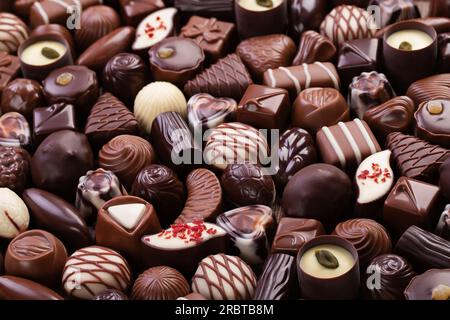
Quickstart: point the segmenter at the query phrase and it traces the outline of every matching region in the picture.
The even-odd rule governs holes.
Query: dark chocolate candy
[[[348,210],[352,199],[352,184],[348,176],[341,170],[333,166],[326,164],[312,164],[302,169],[295,174],[288,183],[284,191],[282,199],[282,205],[287,217],[310,218],[319,220],[327,229],[331,231],[337,223],[343,219],[348,214]]]
[[[272,209],[263,205],[251,205],[242,207],[229,211],[225,212],[217,217],[217,225],[223,228],[230,236],[238,256],[250,265],[261,265],[266,259],[270,250],[269,243],[272,238],[276,223],[273,214]]]
[[[449,16],[450,13],[449,8],[450,10],[449,4],[447,0],[413,0],[415,5],[416,5],[420,13],[421,17],[436,17],[440,16],[445,17]]]
[[[445,148],[450,148],[450,99],[437,99],[421,103],[415,113],[416,125],[416,135],[421,138],[426,140],[434,144],[440,145]]]
[[[328,0],[290,0],[290,22],[291,20],[290,28],[294,35],[298,36],[310,29],[315,30],[319,30],[321,22],[322,22],[328,11]]]
[[[403,290],[407,287],[411,280],[416,274],[409,263],[403,257],[393,254],[382,254],[371,261],[366,270],[366,275],[368,278],[375,274],[375,275],[374,280],[368,279],[362,287],[364,298],[374,300],[404,300]],[[374,281],[379,281],[379,285]],[[378,275],[374,273],[378,272]]]
[[[450,269],[445,269],[443,270],[429,270],[422,274],[415,277],[410,283],[405,290],[404,294],[407,300],[429,300],[444,301],[449,300],[450,294]]]
[[[111,58],[106,65],[103,71],[103,84],[104,90],[110,92],[131,109],[133,108],[135,98],[138,92],[148,83],[150,78],[148,69],[143,60],[137,55],[129,53],[119,53]]]
[[[139,263],[142,258],[142,253],[140,249],[141,237],[147,234],[154,234],[161,231],[161,227],[159,223],[158,217],[152,205],[140,198],[129,196],[118,196],[105,203],[98,211],[98,216],[95,231],[96,244],[114,249],[121,253],[131,261]]]
[[[289,117],[291,113],[291,105],[288,91],[284,89],[274,88],[253,84],[248,87],[238,106],[236,114],[236,120],[239,122],[248,124],[258,129],[279,129],[284,130],[287,126],[289,121]]]
[[[254,300],[285,300],[295,298],[298,294],[296,286],[297,286],[296,271],[296,260],[294,257],[280,253],[270,255],[265,263],[263,269],[262,273],[258,280],[254,296],[253,297]]]
[[[190,97],[198,93],[208,93],[217,97],[229,97],[236,100],[240,100],[245,91],[250,84],[252,84],[252,80],[248,72],[239,56],[235,54],[230,54],[198,75],[192,80],[186,83],[184,90],[185,94]]]
[[[433,185],[405,177],[401,177],[397,182],[386,200],[384,204],[383,216],[383,220],[387,228],[397,235],[401,235],[409,226],[414,225],[429,230],[433,228],[440,212],[440,201],[439,188]]]
[[[450,159],[447,159],[440,167],[440,177],[439,184],[442,195],[448,200],[446,201],[450,201]]]
[[[35,186],[69,199],[74,199],[79,177],[83,175],[89,170],[93,168],[93,155],[87,139],[85,135],[69,130],[56,131],[50,135],[40,144],[32,158],[31,163],[31,167],[32,179]]]
[[[200,220],[211,221],[215,221],[216,216],[222,211],[222,189],[219,181],[214,173],[206,169],[196,169],[189,174],[186,179],[187,194],[187,199],[184,207],[179,217],[175,221],[175,223],[183,223],[192,222]]]
[[[49,135],[54,132],[61,130],[76,130],[77,126],[77,121],[75,115],[75,107],[71,104],[62,103],[56,103],[48,107],[41,107],[33,110],[33,136],[35,144],[38,145]]]
[[[335,125],[339,122],[345,122],[350,120],[350,111],[345,99],[339,91],[333,88],[310,88],[301,91],[294,103],[292,117],[292,125],[306,130],[312,134],[316,134],[323,126],[331,126]]]
[[[233,0],[204,0],[200,1],[196,0],[174,0],[172,2],[174,6],[187,15],[196,14],[203,16],[209,17],[213,16],[218,17],[225,18],[228,20],[233,17]]]
[[[370,5],[374,5],[379,7],[380,13],[380,26],[381,28],[399,21],[412,19],[421,17],[420,13],[413,0],[376,0],[372,0]]]
[[[33,281],[18,277],[12,276],[6,275],[8,276],[0,276],[0,299],[5,300],[64,300],[59,294],[48,288],[44,286]]]
[[[126,24],[135,27],[148,15],[157,10],[164,8],[164,1],[160,0],[119,0],[120,10],[122,17]]]
[[[116,174],[120,181],[126,188],[130,188],[135,178],[142,169],[148,165],[152,164],[155,160],[156,156],[152,146],[145,140],[137,136],[127,135],[119,135],[111,140],[103,146],[99,153],[99,159],[98,157],[99,166]]]
[[[265,173],[263,168],[258,165],[247,163],[242,164],[231,164],[226,167],[221,177],[221,184],[223,188],[225,199],[232,205],[237,207],[249,205],[254,205],[258,204],[271,206],[274,202],[276,193],[274,183],[270,175]]]
[[[2,253],[0,253],[0,276],[3,275],[4,271],[4,261]]]
[[[175,173],[169,168],[165,166],[157,164],[153,164],[143,168],[136,177],[133,184],[131,194],[139,197],[147,201],[153,205],[155,209],[162,227],[168,227],[175,219],[179,215],[183,208],[185,199],[184,186]]]
[[[31,121],[34,109],[44,104],[44,97],[41,85],[37,81],[26,79],[16,79],[9,83],[3,90],[1,97],[1,109],[3,113],[10,112],[17,112],[25,116],[30,121]]]
[[[282,191],[288,182],[296,172],[309,165],[317,162],[317,153],[312,136],[305,130],[297,128],[291,128],[284,132],[280,137],[278,151],[278,165],[276,168],[276,174],[272,177],[278,189]]]
[[[313,219],[307,219],[283,217],[279,222],[272,246],[271,253],[284,253],[296,257],[298,252],[303,245],[310,240],[318,236],[325,235],[324,227],[320,221]]]
[[[373,71],[369,73],[362,72],[362,74],[354,78],[353,79],[349,87],[348,98],[348,103],[351,110],[354,115],[362,120],[365,112],[371,108],[379,105],[389,100],[395,96],[394,90],[384,74]]]
[[[416,107],[418,107],[420,103],[435,99],[450,99],[450,72],[445,74],[439,74],[426,78],[417,81],[411,84],[406,93],[407,96],[411,98],[414,102]]]
[[[0,12],[8,12],[13,8],[14,0],[4,0],[0,5]],[[17,0],[20,1],[22,0]],[[28,1],[30,0],[25,0]]]
[[[0,146],[0,187],[8,188],[20,195],[27,185],[29,180],[30,172],[30,156],[27,151],[19,147],[10,147]]]
[[[439,236],[445,239],[450,241],[450,205],[447,205],[441,215],[436,226],[436,228],[434,233]]]
[[[438,172],[440,166],[450,155],[450,150],[431,144],[421,139],[397,132],[387,135],[386,147],[392,151],[392,156],[401,175],[426,182],[433,183],[437,182],[439,173]]]
[[[378,106],[373,107],[366,111],[363,118],[369,126],[379,142],[383,144],[386,139],[387,135],[393,132],[401,132],[406,134],[409,133],[412,127],[414,117],[413,116],[415,108],[414,103],[408,96],[399,96],[393,98]]]
[[[232,45],[232,41],[234,37],[235,29],[235,25],[236,24],[217,20],[216,18],[206,18],[198,16],[192,16],[186,25],[181,29],[180,36],[193,39],[203,50],[209,62],[215,63],[221,58],[225,56],[230,50]]]
[[[30,210],[35,226],[44,230],[50,232],[63,241],[69,251],[72,251],[79,248],[87,246],[92,242],[92,239],[87,226],[81,215],[75,207],[57,196],[43,190],[33,188],[24,190],[23,199],[27,206]]]
[[[44,24],[34,28],[30,34],[30,37],[38,36],[43,35],[48,35],[53,34],[63,38],[66,40],[70,47],[72,52],[72,56],[74,57],[76,56],[74,39],[71,33],[65,26],[57,24]],[[32,1],[33,3],[36,1]]]
[[[135,30],[133,27],[120,27],[102,37],[89,46],[78,58],[76,64],[85,66],[96,71],[102,71],[104,67],[110,59],[119,53],[128,51],[134,38]]]
[[[15,56],[10,55],[4,51],[0,51],[0,96],[4,88],[10,81],[18,76],[20,72],[20,63],[19,59]]]
[[[320,34],[315,31],[310,30],[303,33],[300,40],[299,49],[292,63],[294,65],[300,65],[304,63],[310,64],[317,61],[322,62],[327,62],[332,60],[336,54],[337,50],[333,43],[326,37]]]
[[[409,261],[417,272],[423,272],[430,269],[441,269],[450,268],[450,242],[430,232],[424,230],[416,226],[411,226],[405,231],[396,244],[394,251]]]
[[[439,52],[438,69],[439,73],[446,73],[450,72],[450,33],[443,33],[438,35]]]
[[[95,103],[99,94],[99,90],[97,78],[95,72],[83,66],[67,66],[55,70],[49,74],[43,82],[44,93],[46,100],[49,105],[61,102],[74,105],[77,118],[83,119],[87,117],[91,108]]]
[[[5,270],[8,275],[21,277],[29,279],[50,287],[58,287],[61,281],[61,274],[67,258],[67,252],[62,242],[57,238],[48,232],[41,230],[32,230],[22,233],[13,239],[8,246],[5,258]]]
[[[27,121],[24,116],[16,112],[10,112],[3,114],[0,118],[0,145],[4,146],[17,147],[29,147],[31,142],[31,135],[29,125]]]
[[[114,289],[108,289],[97,295],[92,299],[95,300],[129,300],[127,296],[122,292]]]
[[[13,14],[6,12],[0,12],[0,51],[9,54],[15,54],[22,43],[27,39],[29,35],[29,31],[26,25],[20,18]]]
[[[151,70],[154,80],[159,81],[167,81],[181,87],[188,81],[193,78],[203,68],[203,64],[205,57],[203,50],[194,40],[181,37],[171,37],[163,40],[152,46],[149,52]]]
[[[117,136],[126,134],[133,135],[138,135],[139,131],[139,125],[133,113],[127,109],[127,107],[113,95],[109,93],[101,95],[91,110],[86,122],[84,132],[88,138],[91,144],[94,148],[99,149],[105,144],[113,138]]]
[[[442,16],[436,16],[432,17],[429,17],[414,19],[409,20],[409,21],[422,23],[434,28],[437,33],[443,33],[450,32],[450,18]],[[380,29],[376,32],[375,37],[379,38],[383,38],[384,34],[386,31],[390,26],[387,27],[382,29]]]
[[[237,47],[236,52],[247,67],[255,81],[259,81],[266,70],[281,67],[291,66],[297,47],[291,38],[282,34],[272,34],[270,35],[254,37],[243,41]]]

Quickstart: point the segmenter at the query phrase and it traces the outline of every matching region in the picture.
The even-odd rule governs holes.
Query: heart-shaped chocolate
[[[31,135],[29,125],[27,121],[23,115],[16,112],[8,112],[0,117],[0,145],[14,147],[25,147],[29,145],[31,141]]]
[[[190,98],[187,105],[189,125],[192,131],[199,130],[205,130],[214,128],[220,124],[228,121],[232,121],[237,107],[236,101],[230,98],[217,98],[205,93],[201,93],[195,95]]]

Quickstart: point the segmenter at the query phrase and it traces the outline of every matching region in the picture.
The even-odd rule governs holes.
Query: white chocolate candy
[[[27,39],[29,35],[27,27],[23,21],[16,16],[12,14],[5,12],[0,12],[0,51],[4,51],[8,53],[15,53],[21,44],[23,42]],[[0,1],[6,1],[2,0]]]
[[[138,225],[146,211],[146,207],[145,204],[139,203],[131,203],[125,204],[112,206],[107,209],[110,216],[118,223],[123,227],[128,230],[132,230]]]
[[[273,4],[271,7],[258,5],[260,4],[255,0],[239,0],[239,4],[241,7],[246,9],[250,11],[267,11],[277,7],[282,4],[285,0],[272,0]]]
[[[25,48],[20,57],[23,62],[29,65],[38,66],[44,66],[52,63],[58,60],[66,53],[67,49],[62,43],[55,41],[41,41],[34,43]],[[56,51],[59,55],[57,58],[51,59],[47,57],[42,54],[42,49],[46,47],[50,48]]]
[[[410,43],[412,51],[419,50],[427,47],[434,41],[427,33],[420,30],[412,29],[404,29],[406,30],[401,30],[393,33],[388,37],[386,41],[389,46],[399,49],[400,45],[404,42]]]
[[[28,210],[25,204],[21,198],[14,192],[8,188],[0,188],[0,237],[9,239],[13,238],[28,228],[30,218]]]

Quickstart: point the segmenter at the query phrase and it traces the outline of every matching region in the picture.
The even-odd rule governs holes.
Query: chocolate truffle
[[[450,201],[450,159],[447,159],[440,167],[440,177],[439,184],[442,195],[448,200],[446,201]]]
[[[226,167],[221,176],[221,184],[224,191],[225,199],[231,204],[236,207],[259,204],[271,206],[274,202],[276,193],[274,183],[270,175],[267,175],[262,167],[254,164],[246,163],[248,164],[231,164]]]
[[[302,169],[296,173],[288,183],[284,191],[282,199],[282,206],[287,217],[307,218],[318,219],[329,230],[333,228],[348,212],[352,197],[352,184],[348,176],[341,170],[333,166],[326,164],[313,164]]]
[[[350,111],[344,98],[339,91],[333,88],[310,88],[301,91],[294,103],[292,117],[292,125],[306,130],[312,134],[316,134],[323,126],[332,126],[340,122],[350,121]]]
[[[261,265],[266,259],[270,250],[269,245],[275,226],[275,221],[271,208],[263,205],[250,205],[225,212],[217,217],[217,224],[225,230],[229,235],[234,245],[234,249],[237,251],[237,255],[250,265]]]
[[[407,96],[411,98],[414,102],[416,107],[423,102],[436,99],[450,99],[450,73],[443,74],[439,74],[422,79],[415,82],[411,84],[406,93]]]
[[[278,166],[275,167],[276,173],[272,177],[278,189],[282,191],[288,182],[296,172],[305,167],[316,162],[317,160],[317,154],[312,136],[305,130],[297,128],[292,128],[285,131],[280,137],[278,151]]]
[[[312,30],[310,30],[303,33],[301,37],[298,51],[292,63],[294,65],[301,65],[304,63],[309,64],[313,63],[317,61],[322,62],[327,62],[332,60],[336,54],[337,50],[333,43],[326,37]]]
[[[120,135],[137,135],[139,132],[139,125],[133,113],[127,109],[125,105],[114,96],[109,93],[106,93],[99,97],[99,98],[94,106],[93,106],[87,119],[84,131],[91,144],[94,148],[99,149],[105,144],[113,138]]]
[[[351,110],[355,116],[361,119],[363,118],[365,112],[371,108],[379,105],[387,101],[395,96],[395,94],[389,82],[384,74],[375,71],[367,73],[363,72],[360,76],[354,78],[349,88],[348,99],[348,103]]]
[[[353,174],[363,159],[382,150],[366,122],[354,118],[354,120],[346,123],[340,122],[336,125],[329,127],[324,127],[316,134],[316,142],[321,154],[323,162],[334,165],[341,168],[348,173]]]
[[[33,110],[37,107],[39,107],[44,104],[44,98],[41,85],[37,81],[26,79],[16,79],[8,84],[3,90],[1,97],[1,109],[3,113],[10,112],[18,112],[25,116],[28,120],[32,120]]]
[[[127,261],[119,254],[115,251],[101,246],[92,246],[80,249],[74,253],[68,258],[63,270],[62,279],[63,286],[66,293],[75,298],[82,299],[91,299],[98,294],[104,292],[105,289],[115,289],[121,291],[126,291],[129,287],[131,283],[131,272]]]
[[[125,195],[127,195],[126,189],[122,186],[117,177],[112,171],[108,171],[101,168],[89,171],[79,179],[75,202],[75,204],[81,215],[86,220],[92,220],[96,217],[98,209],[103,206],[103,204],[113,198]]]
[[[290,8],[289,12],[290,16],[290,30],[296,37],[307,32],[311,29],[314,30],[319,30],[321,23],[328,12],[328,7],[329,1],[325,0],[290,0]]]
[[[407,300],[429,300],[442,301],[450,299],[450,269],[436,270],[429,270],[424,273],[413,278],[405,290],[404,294]]]
[[[74,105],[76,114],[81,120],[88,116],[90,110],[97,100],[99,93],[99,89],[97,79],[95,72],[83,66],[66,66],[52,71],[43,82],[44,92],[46,100],[49,105],[61,102]]]
[[[27,121],[24,116],[16,112],[8,112],[0,117],[0,146],[21,147],[29,147],[31,142],[31,135],[29,125]]]
[[[352,219],[338,224],[333,232],[333,234],[345,239],[354,245],[358,253],[361,268],[365,268],[372,259],[382,254],[391,253],[392,245],[390,237],[386,230],[382,225],[371,219]]]
[[[403,292],[414,276],[416,275],[410,264],[403,257],[393,254],[382,254],[371,261],[366,270],[366,274],[369,278],[375,272],[375,276],[372,281],[368,279],[363,287],[363,294],[365,298],[373,300],[403,300],[404,298]],[[378,279],[379,281],[379,285],[375,284]]]
[[[409,226],[414,225],[429,230],[433,227],[440,212],[440,199],[439,188],[433,185],[405,177],[400,177],[396,184],[389,195],[384,204],[383,219],[385,226],[391,230],[395,235],[401,235]]]
[[[434,232],[437,235],[447,240],[450,240],[450,204],[446,206],[439,219]]]
[[[450,100],[429,100],[431,101],[424,102],[420,104],[418,109],[415,113],[416,125],[416,132],[417,136],[434,144],[440,145],[446,148],[450,148],[450,126],[448,125],[450,122]]]
[[[336,7],[325,17],[320,26],[320,33],[328,37],[337,47],[343,42],[349,40],[365,38],[370,38],[374,36],[376,30],[369,27],[371,27],[369,23],[370,19],[370,14],[365,9],[350,5],[342,5]]]
[[[399,21],[412,19],[421,17],[420,13],[413,0],[391,1],[393,0],[373,0],[369,5],[377,5],[380,9],[380,27],[382,28],[389,25]],[[429,2],[435,2],[434,0]]]
[[[203,67],[205,56],[201,47],[193,40],[181,37],[170,37],[159,42],[149,50],[150,64],[154,80],[159,81],[167,81],[181,87],[189,80],[193,78]]]
[[[164,1],[160,0],[118,0],[122,17],[122,19],[127,25],[136,26],[148,15],[155,11],[159,9],[164,8]]]
[[[209,137],[208,137],[204,151],[204,159],[206,163],[220,170],[224,170],[228,164],[243,163],[247,162],[256,163],[261,163],[267,157],[268,151],[268,145],[264,136],[253,127],[237,122],[231,122],[229,123],[224,123],[211,130]]]
[[[70,199],[74,198],[79,178],[89,170],[93,168],[93,155],[87,139],[85,135],[73,131],[65,130],[55,132],[50,135],[40,144],[32,158],[31,163],[31,167],[32,179],[35,186],[46,190]]]
[[[0,197],[2,200],[0,203],[0,238],[8,239],[12,239],[21,233],[27,230],[29,225],[30,217],[27,207],[23,201],[16,193],[12,191],[8,188],[0,188]]]
[[[174,300],[181,296],[186,296],[189,292],[189,285],[187,281],[180,272],[174,269],[166,266],[159,266],[150,268],[139,275],[134,284],[132,290],[132,296],[133,300]]]
[[[253,83],[249,73],[248,72],[239,56],[235,54],[229,54],[198,75],[193,79],[186,83],[184,90],[185,94],[190,97],[198,93],[208,93],[217,97],[228,97],[236,100],[240,100],[248,86]]]
[[[205,93],[200,93],[191,97],[187,103],[187,108],[189,127],[193,133],[206,131],[208,129],[212,129],[225,122],[231,121],[234,117],[237,106],[236,101],[230,98],[217,98]]]
[[[251,268],[243,261],[238,257],[221,254],[209,256],[201,261],[197,270],[192,279],[192,291],[200,294],[206,298],[212,300],[247,300],[252,298],[254,294],[256,286],[256,277]]]
[[[279,222],[278,226],[272,245],[271,253],[284,253],[296,257],[298,252],[304,244],[310,240],[322,235],[325,235],[324,227],[320,221],[313,219],[292,218],[286,217],[282,217]]]
[[[6,187],[19,194],[21,194],[27,185],[29,180],[30,172],[30,156],[27,151],[21,148],[15,147],[10,147],[0,146],[0,187]]]
[[[132,45],[133,50],[139,53],[145,51],[162,40],[174,34],[175,28],[175,20],[178,10],[175,8],[164,8],[150,14],[141,21],[136,29],[136,34],[134,42]]]
[[[95,232],[96,243],[103,246],[114,249],[130,258],[130,261],[140,263],[142,257],[140,247],[141,237],[147,234],[154,234],[161,231],[159,221],[153,206],[142,199],[131,196],[118,196],[105,203],[99,208]]]
[[[6,12],[0,12],[0,51],[13,54],[16,53],[19,47],[29,36],[29,32],[27,27],[25,23],[19,18],[13,14]]]
[[[224,56],[230,51],[235,31],[235,25],[232,23],[221,21],[216,18],[206,18],[193,15],[190,18],[186,25],[181,29],[180,36],[193,39],[203,50],[208,61],[214,63]]]
[[[122,300],[128,300],[128,298],[123,292],[113,289],[108,289],[98,294],[92,299],[95,300],[117,300],[115,301]]]
[[[63,102],[54,104],[48,107],[41,107],[33,110],[33,136],[35,145],[39,145],[47,136],[54,132],[62,130],[71,130],[76,131],[77,127],[77,120],[75,114],[75,106]]]
[[[107,170],[114,172],[126,188],[130,188],[135,178],[144,167],[153,163],[156,157],[152,146],[145,140],[137,136],[125,135],[120,135],[111,140],[103,146],[99,153],[99,166]]]
[[[113,8],[103,5],[89,7],[81,13],[79,24],[81,26],[75,30],[75,40],[79,49],[82,50],[86,49],[96,41],[120,26],[120,20],[119,16]]]
[[[23,194],[24,201],[30,209],[34,225],[38,228],[46,230],[50,232],[63,241],[69,251],[72,251],[91,244],[92,240],[86,223],[81,217],[80,212],[72,205],[61,198],[44,190],[31,188],[25,190]]]
[[[53,34],[57,36],[61,37],[66,40],[71,50],[73,58],[74,57],[76,56],[74,40],[72,35],[71,33],[65,26],[57,24],[44,24],[34,28],[30,34],[30,37],[35,36],[44,35],[48,35]],[[31,1],[34,2],[36,1]]]
[[[134,100],[139,91],[147,84],[149,83],[149,72],[147,67],[142,58],[137,55],[129,53],[119,53],[111,58],[106,65],[103,71],[103,81],[102,81],[104,90],[111,93],[126,105],[129,109],[133,110]]]
[[[198,220],[213,221],[221,211],[222,207],[222,189],[219,181],[214,173],[206,169],[195,169],[187,176],[186,181],[187,193],[188,193],[185,205],[179,217],[174,221],[177,223],[181,223],[194,222]]]
[[[151,267],[163,265],[175,268],[190,278],[194,273],[200,261],[204,258],[212,254],[224,253],[228,252],[229,237],[226,231],[220,226],[210,223],[198,220],[193,222],[178,224],[172,224],[170,228],[162,231],[160,233],[149,235],[142,237],[142,245],[138,253],[142,258],[144,266]]]
[[[400,97],[395,97],[378,106],[373,107],[366,111],[363,118],[369,126],[379,142],[384,143],[388,134],[395,132],[401,132],[407,134],[411,129],[414,117],[413,115],[415,108],[414,103],[408,96],[398,96]]]
[[[297,48],[295,44],[291,38],[282,34],[270,34],[272,35],[261,36],[250,38],[243,41],[237,47],[236,52],[247,67],[254,79],[259,81],[266,70],[289,66],[291,65]]]
[[[13,239],[8,246],[5,258],[5,270],[8,275],[23,277],[37,282],[50,287],[57,287],[61,280],[60,276],[67,258],[67,252],[62,242],[57,238],[48,232],[41,230],[31,230],[21,234]]]
[[[386,147],[392,151],[392,157],[401,175],[426,182],[433,183],[437,183],[439,175],[438,171],[440,166],[450,155],[450,150],[445,149],[435,145],[433,145],[421,139],[397,132],[387,135]],[[414,158],[414,162],[410,160]]]
[[[169,112],[178,112],[184,119],[187,114],[187,102],[182,92],[174,85],[168,82],[152,82],[140,90],[136,97],[134,104],[134,113],[142,128],[149,134],[152,128],[153,121],[160,113]]]
[[[0,276],[0,299],[5,300],[41,300],[45,301],[52,300],[64,300],[59,294],[52,290],[42,285],[33,281],[18,277],[12,276]]]

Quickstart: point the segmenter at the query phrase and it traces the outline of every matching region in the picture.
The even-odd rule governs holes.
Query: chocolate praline
[[[429,270],[422,274],[417,276],[413,279],[405,290],[404,294],[407,300],[449,300],[450,292],[450,269],[435,269]]]
[[[0,145],[5,146],[18,147],[22,147],[26,148],[30,147],[31,141],[31,134],[28,122],[27,121],[24,116],[16,112],[10,112],[3,114],[0,118]]]
[[[27,151],[21,148],[0,146],[0,187],[6,187],[20,194],[22,193],[28,183],[30,172],[30,160],[31,158]]]
[[[5,275],[0,277],[0,299],[5,300],[41,300],[45,301],[52,300],[64,300],[59,294],[52,290],[38,283],[24,278],[12,276]]]
[[[34,108],[42,106],[44,103],[44,97],[41,85],[37,81],[26,79],[15,79],[4,88],[1,95],[1,109],[3,113],[10,112],[17,112],[25,116],[29,122],[32,118]]]
[[[113,289],[108,289],[101,293],[96,295],[93,299],[94,300],[128,300],[128,298],[123,292]]]
[[[440,175],[439,184],[441,191],[441,192],[445,198],[449,201],[450,201],[450,156],[440,167]]]
[[[421,103],[414,115],[416,120],[416,132],[417,136],[430,142],[446,148],[450,148],[450,100],[432,100]]]
[[[68,29],[62,25],[58,24],[45,24],[39,26],[32,30],[31,34],[30,32],[30,37],[33,36],[52,34],[55,34],[62,37],[66,40],[70,47],[72,52],[72,56],[74,57],[76,56],[74,40],[72,35]],[[31,1],[34,2],[36,1]]]
[[[328,11],[328,0],[291,0],[290,3],[291,32],[293,32],[295,36],[298,36],[307,30],[319,30],[321,22],[322,22]]]

